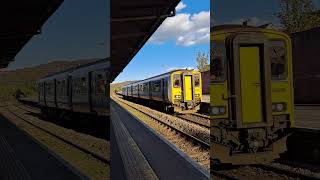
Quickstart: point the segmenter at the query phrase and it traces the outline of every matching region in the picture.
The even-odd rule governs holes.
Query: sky
[[[19,53],[16,57],[14,62],[9,65],[8,69],[16,69],[34,66],[40,64],[45,64],[52,61],[61,60],[69,60],[93,58],[103,58],[109,56],[109,42],[107,42],[107,37],[110,33],[108,24],[109,10],[108,8],[109,0],[65,0],[60,7],[49,19],[42,28],[42,33],[33,37]]]
[[[250,19],[249,24],[254,26],[263,24],[270,23],[275,26],[280,26],[279,20],[277,18],[275,14],[279,11],[279,0],[243,0],[239,1],[231,0],[212,0],[211,9],[212,7],[212,14],[211,18],[213,18],[212,23],[213,25],[228,24],[237,24],[242,23],[245,19]],[[314,0],[313,2],[318,9],[320,8],[320,0]]]
[[[190,68],[188,69],[196,68],[196,58],[198,52],[209,54],[210,44],[209,46],[210,34],[210,0],[182,0],[176,8],[176,16],[167,18],[164,22],[152,36],[145,45],[131,61],[119,76],[115,79],[114,83],[132,80],[140,80],[167,72],[168,71],[179,68]]]

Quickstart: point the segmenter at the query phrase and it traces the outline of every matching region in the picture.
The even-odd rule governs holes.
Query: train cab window
[[[178,74],[174,74],[173,79],[174,84],[174,88],[178,88],[181,87],[181,76]]]
[[[271,41],[269,51],[271,66],[272,80],[283,80],[287,79],[287,64],[286,51],[286,47],[284,41]]]
[[[194,75],[194,81],[195,87],[199,87],[200,85],[200,76],[198,75]]]
[[[211,79],[215,82],[223,82],[225,79],[225,58],[226,60],[225,51],[225,47],[224,42],[220,41],[213,41],[212,44],[212,49],[211,53],[212,53],[211,57],[213,57],[209,60],[211,60],[210,64],[211,74]]]

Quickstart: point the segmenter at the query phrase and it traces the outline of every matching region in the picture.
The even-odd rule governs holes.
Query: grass
[[[28,81],[30,82],[26,82],[10,83],[0,83],[0,99],[3,100],[10,100],[15,99],[16,95],[15,97],[16,93],[20,90],[26,97],[36,97],[37,95],[37,85],[35,81]]]

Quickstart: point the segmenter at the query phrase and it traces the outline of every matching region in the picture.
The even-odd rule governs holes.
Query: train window
[[[156,81],[154,82],[153,83],[153,92],[160,92],[160,81]]]
[[[143,86],[143,91],[146,92],[148,91],[148,83],[144,83]]]
[[[174,88],[182,87],[181,86],[181,76],[178,74],[174,74],[173,78],[174,84]]]
[[[66,84],[65,80],[64,79],[61,83],[61,93],[64,97],[66,94],[66,86],[65,88]]]
[[[62,88],[61,87],[61,82],[59,81],[57,81],[56,84],[57,87],[56,88],[57,94],[60,95],[61,95]]]
[[[143,84],[140,84],[139,87],[139,91],[142,92],[144,91],[143,86]]]
[[[194,75],[194,81],[195,87],[199,87],[200,85],[200,76],[198,75]]]
[[[287,66],[286,53],[286,49],[284,41],[271,41],[269,52],[270,56],[271,66],[272,80],[283,80],[287,79]]]
[[[53,87],[54,87],[52,82],[48,82],[46,85],[47,94],[49,95],[53,95],[54,94]]]
[[[84,77],[82,77],[80,83],[80,94],[86,94],[87,92],[87,85],[86,78]]]
[[[104,94],[105,92],[105,80],[104,80],[102,75],[101,74],[97,74],[96,77],[96,92],[94,93],[99,94]]]
[[[212,49],[211,54],[212,52],[210,66],[211,72],[210,70],[211,75],[211,79],[215,82],[223,82],[225,79],[225,46],[223,42],[221,41],[213,41],[212,44]]]

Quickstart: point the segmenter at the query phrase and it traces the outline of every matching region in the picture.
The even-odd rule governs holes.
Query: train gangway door
[[[188,101],[192,101],[192,76],[188,75],[184,76],[185,80],[184,78],[185,86],[185,100]]]
[[[244,124],[253,123],[258,123],[263,121],[262,101],[261,97],[262,93],[261,85],[260,58],[260,50],[259,46],[251,46],[247,47],[242,45],[240,48],[240,67],[241,89],[241,95],[242,117]]]

